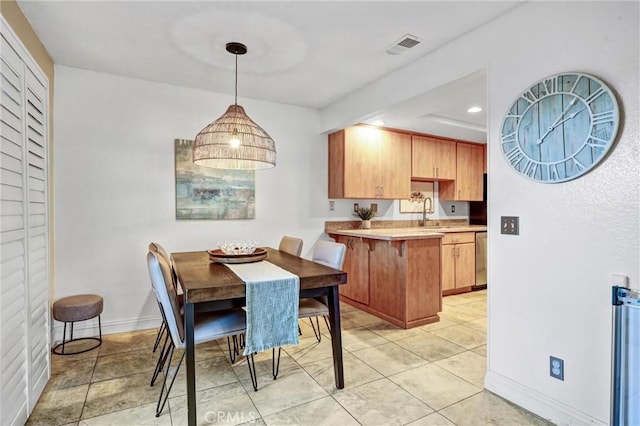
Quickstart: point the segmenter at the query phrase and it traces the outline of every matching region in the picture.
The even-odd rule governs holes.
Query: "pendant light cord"
[[[234,104],[237,105],[237,101],[238,83],[238,55],[236,52],[235,57],[235,97]]]

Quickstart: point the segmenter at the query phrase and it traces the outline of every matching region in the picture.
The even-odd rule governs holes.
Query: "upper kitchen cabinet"
[[[458,142],[456,149],[456,175],[454,181],[439,182],[439,199],[444,200],[482,201],[483,197],[484,148],[483,144],[475,144]]]
[[[417,180],[454,180],[456,177],[456,143],[449,140],[424,136],[412,135],[412,179]]]
[[[408,197],[411,191],[411,136],[405,133],[395,132],[367,126],[352,126],[329,135],[329,183],[328,194],[329,198],[400,199]]]

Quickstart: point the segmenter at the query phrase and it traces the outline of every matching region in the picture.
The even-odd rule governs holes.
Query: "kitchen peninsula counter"
[[[454,225],[452,226],[402,227],[394,228],[353,229],[326,230],[330,236],[350,236],[370,239],[394,241],[401,240],[408,240],[432,238],[441,238],[445,233],[458,232],[482,232],[487,230],[486,225]]]
[[[450,233],[486,231],[486,226],[455,224],[448,226],[436,226],[420,227],[412,226],[363,229],[353,229],[358,223],[328,223],[325,228],[327,234],[347,247],[343,270],[347,271],[347,284],[340,287],[340,297],[342,301],[403,328],[410,328],[439,321],[439,313],[442,309],[441,242]]]

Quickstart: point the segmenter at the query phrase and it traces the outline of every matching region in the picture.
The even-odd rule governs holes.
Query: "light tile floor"
[[[316,341],[308,322],[301,322],[303,333],[298,346],[284,347],[278,380],[271,379],[271,352],[256,356],[260,391],[253,392],[245,359],[239,359],[233,365],[229,362],[226,340],[199,345],[196,350],[198,424],[317,425],[549,425],[546,421],[482,389],[486,367],[486,290],[444,298],[440,322],[408,330],[403,330],[348,305],[342,305],[345,390],[335,390],[330,337],[323,323],[324,336],[320,344]],[[156,419],[155,410],[160,384],[150,388],[149,383],[157,355],[151,351],[157,330],[144,330],[130,333],[106,335],[100,348],[83,354],[65,357],[52,355],[52,377],[28,421],[28,425],[183,425],[187,423],[184,366],[178,377],[162,415]]]

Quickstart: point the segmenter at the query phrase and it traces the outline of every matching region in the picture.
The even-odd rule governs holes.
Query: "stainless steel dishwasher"
[[[476,283],[473,289],[482,289],[487,287],[487,232],[477,232],[476,235],[475,245],[476,251]]]

